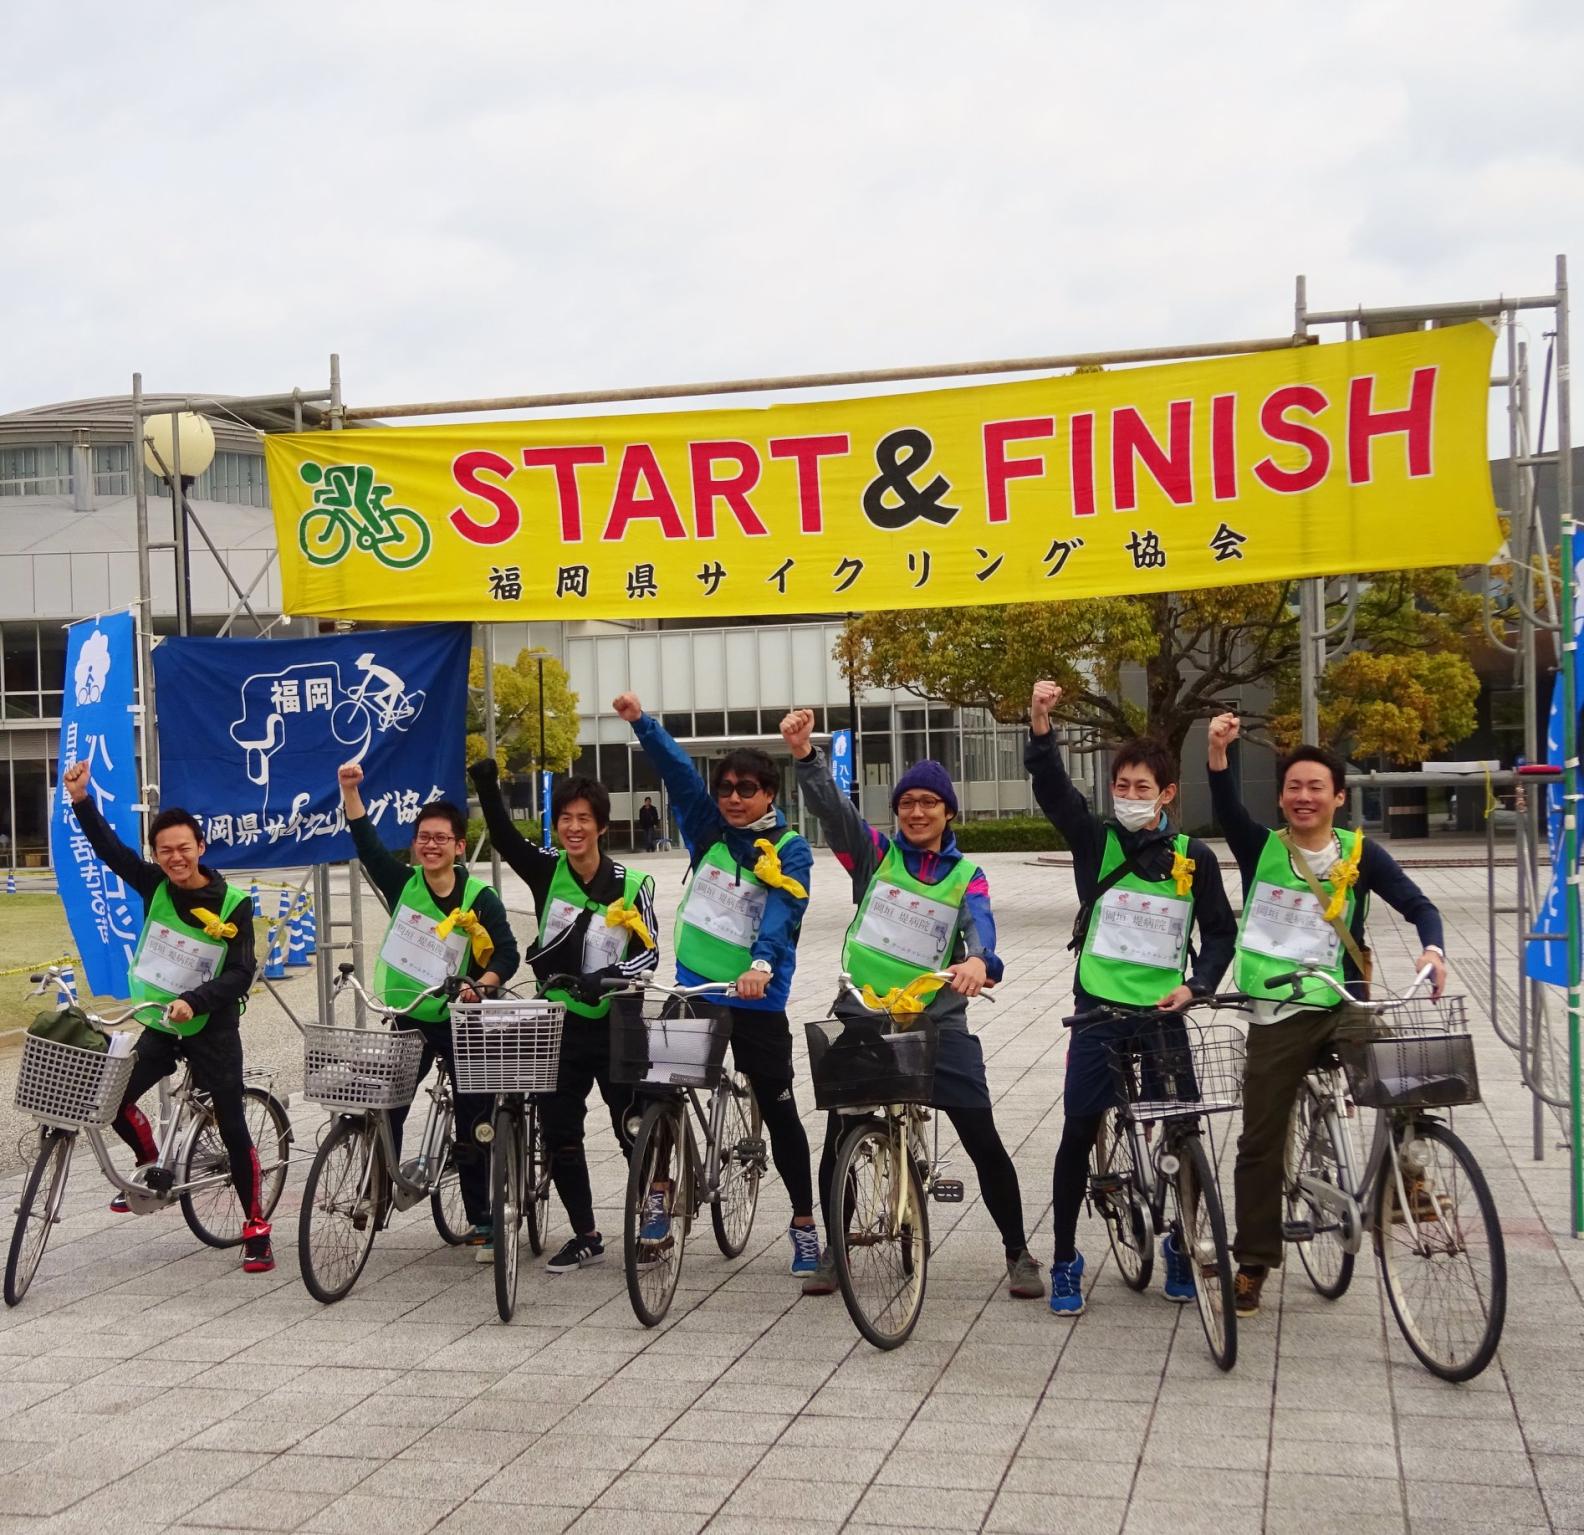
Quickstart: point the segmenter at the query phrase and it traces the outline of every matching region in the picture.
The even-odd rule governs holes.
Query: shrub
[[[957,822],[952,825],[959,849],[967,853],[1002,852],[1040,852],[1066,850],[1065,840],[1052,824],[1043,817],[1011,817]]]

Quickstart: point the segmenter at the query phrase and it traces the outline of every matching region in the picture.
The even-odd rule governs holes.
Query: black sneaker
[[[602,1262],[606,1256],[601,1237],[597,1233],[590,1236],[573,1236],[546,1264],[547,1271],[553,1273],[564,1273]]]

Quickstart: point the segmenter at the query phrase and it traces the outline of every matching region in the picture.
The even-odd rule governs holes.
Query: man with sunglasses
[[[379,948],[372,988],[375,996],[402,1009],[398,1027],[417,1027],[424,1036],[420,1081],[438,1055],[454,1073],[448,1002],[444,997],[420,994],[453,975],[464,974],[471,983],[462,989],[462,1000],[477,1001],[481,989],[502,985],[518,968],[519,952],[500,895],[485,882],[470,875],[466,867],[466,816],[452,803],[436,800],[419,808],[408,866],[387,850],[370,820],[359,792],[364,770],[357,763],[346,763],[337,771],[344,812],[362,869],[391,914]],[[473,1137],[474,1125],[488,1120],[494,1107],[492,1095],[455,1095],[458,1181],[471,1228],[465,1245],[484,1247],[491,1241],[492,1227],[487,1165]],[[407,1108],[390,1112],[391,1130],[399,1153]]]
[[[633,726],[637,740],[660,774],[670,794],[691,861],[691,876],[673,930],[679,984],[727,982],[737,990],[731,1007],[733,1063],[752,1085],[770,1142],[772,1157],[792,1202],[792,1275],[811,1275],[819,1266],[820,1240],[813,1216],[813,1184],[808,1143],[793,1096],[792,1037],[786,1010],[812,867],[812,850],[788,825],[775,800],[781,782],[778,768],[766,753],[742,747],[729,753],[716,766],[708,789],[687,756],[630,691],[614,700],[614,711]],[[645,1241],[663,1241],[669,1230],[662,1197],[641,1232]]]

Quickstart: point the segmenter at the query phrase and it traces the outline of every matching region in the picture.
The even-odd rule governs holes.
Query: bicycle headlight
[[[635,1139],[642,1122],[642,1116],[638,1114],[631,1114],[624,1119],[623,1126],[625,1132],[630,1139]]]
[[[494,1135],[493,1125],[489,1122],[484,1121],[475,1125],[473,1131],[474,1140],[483,1145],[488,1145],[493,1141]]]
[[[1181,1165],[1179,1157],[1173,1153],[1162,1153],[1158,1160],[1158,1166],[1161,1173],[1169,1178],[1177,1175]]]

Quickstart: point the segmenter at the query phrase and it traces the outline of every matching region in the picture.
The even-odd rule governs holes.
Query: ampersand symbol
[[[922,517],[945,527],[955,516],[960,508],[944,504],[941,498],[950,491],[950,483],[938,473],[925,487],[914,487],[911,476],[925,467],[933,452],[933,442],[927,433],[918,428],[902,428],[885,435],[876,446],[875,457],[880,474],[865,488],[862,505],[866,517],[877,527],[894,532]],[[895,506],[885,503],[888,490],[897,498]]]

